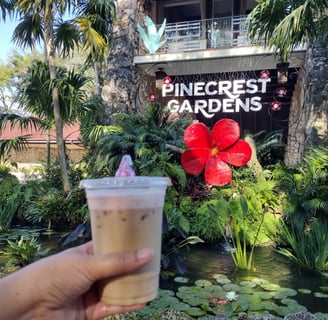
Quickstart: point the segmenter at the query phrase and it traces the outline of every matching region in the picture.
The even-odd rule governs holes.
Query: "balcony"
[[[228,17],[202,20],[187,21],[167,24],[164,33],[162,40],[166,40],[164,45],[154,54],[149,54],[141,40],[138,53],[134,58],[133,63],[141,68],[147,73],[154,76],[154,72],[159,68],[164,69],[167,74],[174,75],[180,74],[181,75],[207,73],[218,72],[252,70],[260,69],[275,68],[277,62],[272,54],[274,51],[267,47],[264,47],[262,43],[251,43],[247,36],[247,16],[232,16]],[[301,64],[304,57],[304,48],[295,49],[291,57],[292,59],[291,64],[293,67]]]
[[[247,38],[246,20],[247,16],[235,16],[233,17],[229,17],[203,20],[187,21],[167,24],[165,30],[164,35],[165,45],[156,53],[162,53],[185,52],[197,50],[216,49],[243,46],[250,46],[251,44]],[[144,55],[148,54],[142,43],[140,42],[139,55]]]

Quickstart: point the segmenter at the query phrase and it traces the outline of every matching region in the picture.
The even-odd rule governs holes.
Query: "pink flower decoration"
[[[157,100],[158,97],[157,97],[156,93],[153,92],[149,94],[147,98],[147,99],[149,102],[153,102]]]
[[[283,97],[287,94],[287,90],[283,87],[280,87],[275,90],[277,91],[275,91],[278,97]]]
[[[274,111],[278,111],[280,110],[282,106],[281,102],[277,101],[273,102],[271,104],[271,109]]]
[[[240,135],[240,128],[237,122],[231,119],[220,119],[213,127],[212,132],[202,123],[194,123],[187,127],[184,133],[184,142],[189,149],[185,150],[181,157],[181,162],[184,169],[188,174],[199,175],[205,168],[205,181],[212,185],[221,186],[230,183],[232,178],[232,171],[228,164],[238,167],[245,166],[251,157],[252,150],[248,143],[239,139]]]
[[[163,84],[167,85],[172,83],[172,79],[168,76],[166,76],[163,80]]]
[[[262,70],[260,73],[260,78],[263,79],[269,79],[270,77],[270,72],[267,70]]]

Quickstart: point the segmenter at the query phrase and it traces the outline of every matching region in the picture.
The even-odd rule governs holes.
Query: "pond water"
[[[308,311],[315,313],[319,312],[328,313],[327,295],[328,293],[328,273],[321,274],[317,272],[310,272],[302,271],[285,257],[275,252],[272,247],[257,248],[254,253],[255,267],[256,271],[245,271],[236,269],[231,257],[230,253],[224,250],[222,246],[194,245],[188,249],[184,249],[179,252],[184,258],[188,272],[185,276],[189,278],[189,282],[185,284],[177,283],[170,279],[161,281],[161,288],[175,291],[182,285],[194,285],[195,281],[201,279],[213,281],[214,275],[221,274],[226,275],[232,282],[237,284],[246,279],[252,277],[257,277],[278,285],[283,288],[290,288],[298,291],[297,295],[293,297],[299,304],[306,307]],[[47,233],[42,230],[24,230],[20,229],[15,232],[10,232],[11,236],[2,234],[0,237],[0,249],[5,248],[7,238],[13,240],[17,239],[22,235],[33,235],[39,238],[42,245],[42,249],[49,248],[58,249],[58,240],[64,235],[57,233]],[[0,276],[7,259],[0,255]],[[302,293],[302,289],[307,289],[309,293]]]
[[[254,253],[255,267],[256,271],[245,271],[236,269],[229,252],[222,250],[222,247],[216,246],[212,247],[204,245],[196,245],[191,247],[189,251],[187,250],[182,251],[181,254],[185,258],[186,266],[188,270],[186,277],[190,278],[190,285],[197,279],[204,279],[213,280],[213,275],[218,274],[224,274],[234,283],[238,283],[248,277],[258,277],[285,288],[291,288],[297,291],[301,289],[307,289],[312,292],[307,294],[299,292],[293,298],[300,304],[306,307],[308,311],[315,313],[317,312],[328,313],[328,309],[327,298],[319,297],[314,296],[318,293],[325,295],[328,293],[328,279],[319,273],[302,271],[285,257],[274,251],[272,247],[257,248]],[[161,287],[174,289],[174,286],[179,286],[182,284],[174,284],[163,280]]]

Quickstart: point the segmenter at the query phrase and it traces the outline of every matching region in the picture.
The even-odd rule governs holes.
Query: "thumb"
[[[114,253],[98,255],[90,256],[88,260],[89,279],[93,281],[96,281],[104,278],[116,276],[134,271],[148,263],[152,259],[153,255],[153,248],[144,248],[139,250],[131,252]]]

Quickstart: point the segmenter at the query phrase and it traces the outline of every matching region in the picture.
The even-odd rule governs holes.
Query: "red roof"
[[[0,140],[12,139],[16,137],[26,135],[31,135],[26,139],[30,143],[46,143],[47,137],[47,130],[35,130],[34,128],[30,128],[27,130],[22,130],[17,127],[11,129],[8,125],[4,130],[0,132]],[[80,143],[80,131],[79,124],[78,123],[68,126],[64,126],[63,133],[64,140],[68,143]],[[50,130],[50,139],[52,143],[56,143],[56,135],[55,130]]]

